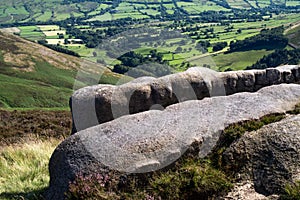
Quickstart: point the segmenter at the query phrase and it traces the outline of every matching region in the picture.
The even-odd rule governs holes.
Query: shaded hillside
[[[293,26],[286,30],[286,35],[289,40],[289,45],[294,48],[299,48],[300,46],[300,23],[298,23],[294,25]]]
[[[121,76],[112,72],[101,65],[64,54],[56,52],[40,45],[6,33],[0,32],[0,107],[67,107],[69,97],[72,93],[75,78],[79,70],[85,73],[87,78],[76,84],[76,88],[96,82],[114,84],[119,80]],[[93,73],[93,78],[90,77]]]

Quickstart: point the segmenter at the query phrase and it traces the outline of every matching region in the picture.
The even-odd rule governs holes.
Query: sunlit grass
[[[0,148],[0,199],[41,199],[41,192],[48,186],[49,180],[48,165],[50,157],[55,148],[58,144],[59,140],[55,139],[51,139],[46,141],[39,141],[31,142],[21,145],[8,146]]]

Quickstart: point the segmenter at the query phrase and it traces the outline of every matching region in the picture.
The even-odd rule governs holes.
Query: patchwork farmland
[[[277,27],[283,25],[287,28],[300,21],[300,14],[293,11],[300,6],[300,2],[295,0],[207,0],[179,1],[175,0],[157,1],[152,0],[146,1],[135,0],[127,1],[87,1],[79,2],[75,0],[60,0],[43,2],[39,0],[26,0],[21,2],[10,0],[0,7],[1,12],[0,19],[4,24],[17,25],[11,31],[25,38],[36,42],[41,41],[50,45],[56,45],[77,53],[82,57],[95,62],[99,62],[111,68],[120,62],[107,54],[106,50],[99,48],[99,44],[106,40],[110,40],[112,36],[130,29],[135,29],[147,25],[154,29],[168,29],[181,32],[181,36],[160,41],[150,40],[140,43],[134,51],[145,56],[149,55],[151,49],[155,49],[163,55],[162,60],[177,71],[182,71],[193,65],[207,65],[206,61],[201,61],[197,58],[205,58],[208,52],[216,61],[209,64],[214,70],[243,69],[259,60],[260,58],[273,52],[273,50],[265,50],[261,53],[254,50],[249,54],[257,56],[242,56],[238,53],[224,54],[229,48],[231,42],[244,39],[258,34],[261,29]],[[216,52],[213,47],[223,42],[228,44],[224,48]],[[199,41],[210,43],[207,47],[200,47]],[[283,7],[281,12],[273,12],[273,7]],[[297,43],[295,37],[289,36],[292,43]],[[256,9],[261,9],[260,15],[255,16]],[[236,55],[241,61],[235,62]],[[191,64],[189,60],[195,60]],[[69,24],[73,24],[72,29]],[[229,62],[219,62],[225,60]],[[233,62],[237,64],[232,66]]]

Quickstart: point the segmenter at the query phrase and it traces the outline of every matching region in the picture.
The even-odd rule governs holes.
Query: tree
[[[115,65],[112,71],[117,73],[122,74],[126,73],[129,69],[129,68],[123,65],[118,64],[116,65]]]
[[[182,50],[182,46],[181,48],[180,46],[176,48],[175,52],[178,53],[182,52],[183,48]]]
[[[219,51],[223,49],[227,46],[227,42],[219,42],[213,45],[213,51]]]

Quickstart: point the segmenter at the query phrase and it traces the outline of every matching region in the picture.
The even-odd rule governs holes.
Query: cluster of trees
[[[124,74],[128,72],[130,76],[134,77],[145,76],[161,76],[165,75],[170,74],[170,68],[167,67],[165,61],[163,61],[163,54],[159,52],[156,51],[158,50],[151,50],[149,55],[143,56],[142,54],[134,52],[135,51],[130,51],[117,58],[122,63],[120,64],[116,64],[113,69],[113,72]],[[138,66],[142,66],[138,68],[137,69]]]
[[[101,30],[86,30],[82,31],[79,29],[72,26],[68,26],[66,30],[66,34],[67,34],[78,39],[82,39],[82,40],[86,46],[86,47],[90,48],[94,48],[98,46],[104,38],[113,36],[125,30],[125,28],[124,27],[114,28],[109,27],[105,29]]]
[[[269,49],[278,49],[283,48],[288,44],[288,40],[283,34],[284,28],[285,27],[282,26],[271,29],[265,29],[261,30],[260,34],[247,38],[243,40],[232,41],[230,44],[230,48],[229,52],[242,51],[250,50],[255,49],[260,49],[264,48]]]
[[[213,47],[213,51],[219,51],[223,49],[228,45],[227,42],[218,42],[214,44]]]
[[[246,68],[249,69],[264,69],[274,67],[276,67],[280,65],[287,64],[295,65],[300,63],[300,49],[291,50],[281,49],[282,50],[277,50],[274,52],[264,57],[251,66]]]
[[[74,56],[79,57],[81,56],[79,54],[75,52],[62,47],[59,45],[48,44],[46,40],[39,40],[38,43],[46,47],[56,51],[59,52]]]
[[[228,46],[227,42],[219,42],[212,44],[208,41],[206,40],[202,40],[198,41],[196,45],[195,44],[195,48],[199,51],[202,51],[204,53],[208,51],[208,47],[213,47],[213,51],[219,51],[223,49]]]
[[[205,40],[200,40],[200,42],[199,40],[195,46],[195,47],[198,51],[202,51],[200,52],[204,53],[208,51],[208,47],[211,47],[211,43],[209,41]]]
[[[230,9],[230,7],[226,0],[210,0],[212,1],[216,3],[216,4],[226,8],[229,9]]]

